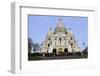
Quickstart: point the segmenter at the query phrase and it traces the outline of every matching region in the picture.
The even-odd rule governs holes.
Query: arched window
[[[61,38],[59,38],[60,42],[61,45]]]
[[[48,40],[51,40],[51,38],[48,38]]]
[[[68,53],[68,48],[65,48],[64,51],[64,53]]]
[[[48,47],[50,47],[50,44],[48,44]]]
[[[71,43],[71,46],[73,46],[73,43]]]
[[[72,40],[72,37],[69,38]]]
[[[56,51],[57,52],[55,48],[53,50],[54,55],[55,53],[56,55]]]

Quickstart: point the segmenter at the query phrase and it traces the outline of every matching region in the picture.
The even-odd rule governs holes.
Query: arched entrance
[[[68,48],[65,48],[64,51],[65,54],[68,54]]]
[[[62,52],[63,50],[64,49],[60,48],[57,50]]]
[[[53,52],[53,54],[56,54],[57,51],[54,47]]]
[[[58,51],[58,55],[63,55],[63,48],[59,48]]]

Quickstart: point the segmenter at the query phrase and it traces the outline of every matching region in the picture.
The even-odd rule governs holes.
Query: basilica
[[[80,48],[78,46],[77,40],[75,40],[75,37],[73,33],[70,29],[66,28],[64,24],[62,19],[60,18],[58,22],[54,31],[53,31],[51,27],[46,36],[46,37],[45,41],[43,41],[41,49],[41,53],[53,53],[57,54],[62,53],[73,53],[80,52]]]

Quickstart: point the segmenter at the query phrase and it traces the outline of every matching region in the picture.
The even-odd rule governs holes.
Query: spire
[[[53,32],[51,26],[48,33],[48,35],[51,35]]]
[[[50,26],[50,31],[52,31],[52,28]]]
[[[69,29],[70,30],[71,30],[70,26]]]

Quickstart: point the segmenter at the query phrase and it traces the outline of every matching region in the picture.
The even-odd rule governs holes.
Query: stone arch
[[[68,53],[68,48],[65,48],[64,51],[64,53]]]
[[[57,51],[55,47],[53,50],[54,55],[55,54],[56,54]]]
[[[63,48],[59,48],[58,51],[63,51]]]

